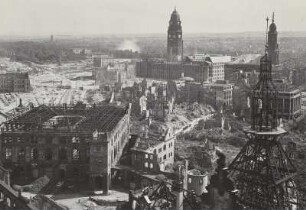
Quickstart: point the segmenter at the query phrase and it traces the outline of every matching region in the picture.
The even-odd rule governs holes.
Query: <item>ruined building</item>
[[[174,163],[174,151],[175,137],[172,129],[164,126],[160,125],[160,122],[154,122],[144,125],[144,129],[143,133],[138,136],[136,142],[134,146],[131,150],[132,158],[132,165],[135,169],[148,172],[156,172],[165,171],[166,167]]]
[[[266,48],[266,52],[260,61],[260,71],[259,80],[252,92],[251,97],[251,126],[243,130],[249,140],[229,166],[229,177],[234,181],[237,191],[237,202],[248,209],[304,209],[301,200],[302,198],[297,189],[294,178],[297,174],[297,170],[283,149],[278,139],[287,132],[278,126],[277,103],[278,92],[272,80],[272,62],[269,57]],[[268,17],[267,19],[267,28],[268,26]]]
[[[182,55],[183,40],[182,39],[182,28],[181,23],[180,16],[176,10],[175,8],[171,15],[171,17],[169,23],[168,31],[167,44],[167,54],[169,59],[172,59],[177,58]]]
[[[272,22],[269,27],[268,36],[268,56],[271,61],[272,64],[274,65],[278,65],[279,63],[279,49],[277,37],[278,35],[276,24],[274,22],[274,11],[272,17]]]
[[[30,82],[30,81],[28,73],[3,73],[5,74],[0,74],[0,93],[20,92],[30,92],[30,87],[31,89]]]
[[[1,146],[1,158],[4,167],[12,171],[11,174],[12,182],[19,184],[27,184],[41,176],[46,175],[52,179],[59,180],[69,180],[85,182],[89,182],[92,189],[103,189],[106,194],[110,185],[111,167],[117,164],[123,149],[129,138],[130,116],[130,107],[121,107],[108,105],[87,107],[81,103],[71,107],[65,106],[50,107],[43,105],[34,108],[23,114],[3,123],[0,136]]]

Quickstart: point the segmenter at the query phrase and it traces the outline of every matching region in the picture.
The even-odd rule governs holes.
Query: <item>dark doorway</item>
[[[95,181],[95,189],[102,190],[104,186],[104,177],[100,176],[96,176]]]
[[[64,169],[60,169],[59,172],[59,178],[60,180],[64,180],[65,179],[65,175],[66,171]]]
[[[73,168],[72,173],[72,174],[74,178],[78,178],[79,176],[79,169],[77,168]]]
[[[11,174],[11,178],[14,183],[19,184],[24,184],[26,180],[27,176],[26,178],[25,174],[26,176],[24,168],[22,166],[18,166],[14,168]]]

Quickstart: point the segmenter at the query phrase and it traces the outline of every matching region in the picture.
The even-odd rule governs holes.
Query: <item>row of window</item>
[[[162,153],[161,152],[166,150],[167,145],[165,143],[162,148],[161,146],[158,150],[158,153]],[[173,142],[170,142],[168,145],[169,148],[173,147]],[[154,154],[156,154],[156,149],[154,149]]]
[[[198,181],[198,184],[203,185],[203,179],[198,179],[199,183]],[[192,178],[188,178],[188,182],[189,184],[192,183]]]
[[[53,153],[51,149],[49,148],[48,148],[43,151],[43,159],[48,161],[53,159]],[[17,151],[17,161],[21,161],[25,160],[26,156],[26,154],[25,149],[22,148]],[[31,156],[31,161],[37,161],[39,158],[39,150],[36,148],[32,148],[31,151],[30,158]],[[67,150],[63,148],[61,148],[58,153],[58,159],[61,160],[67,160]],[[78,149],[74,148],[72,151],[72,160],[79,160],[80,158],[80,152]],[[13,156],[11,148],[6,148],[5,151],[5,160],[12,160],[12,156]]]
[[[150,160],[153,160],[153,155],[151,155],[145,154],[145,159],[148,159],[150,156]]]
[[[7,137],[3,137],[3,142],[6,143],[11,143],[15,142],[20,143],[29,142],[33,144],[41,143],[43,142],[46,144],[52,144],[56,141],[53,141],[53,138],[34,137],[31,138],[21,137],[20,136],[16,137],[9,136]],[[90,141],[90,138],[70,137],[60,137],[58,143],[60,144],[79,143],[86,141],[86,142]]]
[[[167,159],[167,155],[165,153],[163,157],[160,157],[159,161],[162,162],[162,161]],[[173,156],[173,154],[171,151],[168,155],[168,159],[169,158]]]
[[[146,168],[150,167],[150,169],[153,169],[153,163],[150,163],[150,165],[147,161],[146,163],[145,161],[144,166]]]

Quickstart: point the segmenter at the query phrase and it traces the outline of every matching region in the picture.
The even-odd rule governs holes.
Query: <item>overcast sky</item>
[[[217,33],[232,32],[263,31],[265,28],[265,17],[275,11],[275,17],[277,26],[279,31],[306,31],[306,0],[0,0],[0,35],[89,35],[114,34],[161,33],[166,33],[167,28],[170,15],[175,6],[180,14],[184,33]]]

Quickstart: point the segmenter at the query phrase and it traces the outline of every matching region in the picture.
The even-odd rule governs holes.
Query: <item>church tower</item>
[[[302,192],[300,192],[295,183],[295,179],[297,171],[291,160],[281,145],[280,140],[287,132],[278,124],[277,105],[278,92],[273,83],[272,74],[272,63],[268,55],[267,48],[265,54],[260,60],[260,68],[259,81],[253,89],[251,95],[251,116],[252,114],[251,126],[244,129],[247,138],[249,139],[240,152],[229,166],[229,177],[234,181],[237,192],[237,202],[247,209],[258,210],[260,209],[265,210],[300,210],[305,209],[305,201]],[[276,31],[271,23],[269,33],[272,30]],[[267,19],[267,28],[268,26],[268,17]]]
[[[167,44],[167,54],[169,59],[177,58],[182,55],[182,28],[179,14],[178,13],[175,8],[171,15],[171,17],[169,23],[168,31]]]
[[[279,64],[279,48],[277,40],[278,33],[277,30],[276,25],[274,22],[274,11],[272,17],[272,22],[269,27],[268,36],[268,54],[269,58],[274,66]]]

